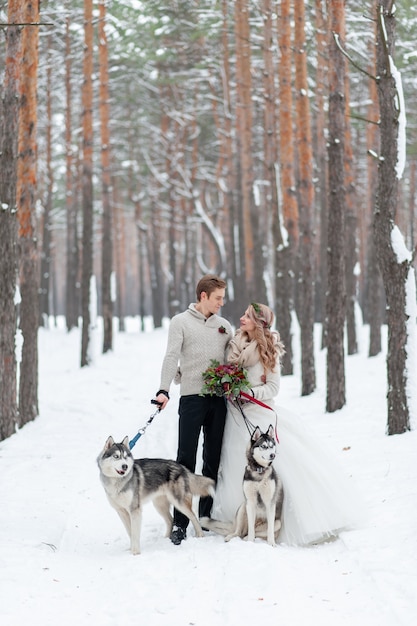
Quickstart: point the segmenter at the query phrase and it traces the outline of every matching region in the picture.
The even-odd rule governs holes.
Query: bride
[[[349,479],[311,431],[306,428],[298,416],[285,409],[274,404],[274,398],[279,391],[280,377],[280,358],[284,352],[284,347],[277,332],[271,330],[274,319],[273,311],[264,304],[251,303],[240,320],[240,328],[229,344],[227,361],[242,365],[247,371],[254,402],[249,401],[242,405],[240,401],[229,401],[215,498],[212,517],[225,522],[233,522],[237,510],[244,499],[242,482],[246,460],[246,449],[252,431],[257,425],[264,433],[272,423],[278,436],[277,454],[274,465],[284,484],[284,504],[279,542],[294,545],[304,545],[334,537],[342,530],[352,527],[360,518],[359,499]]]

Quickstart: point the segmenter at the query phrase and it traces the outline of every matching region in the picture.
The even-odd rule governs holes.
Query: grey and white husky
[[[148,501],[153,501],[154,506],[166,522],[166,536],[170,536],[173,519],[170,510],[170,505],[174,506],[191,520],[197,537],[204,536],[201,527],[192,509],[192,496],[213,496],[215,482],[211,478],[194,474],[176,461],[154,458],[134,459],[129,448],[128,436],[120,443],[116,443],[110,435],[97,460],[100,471],[100,477],[108,499],[119,515],[131,540],[131,553],[140,555],[140,538],[142,507]]]
[[[276,444],[273,427],[271,424],[266,433],[262,433],[259,427],[256,427],[252,435],[247,448],[247,463],[243,478],[243,490],[245,499],[240,506],[236,514],[234,522],[223,522],[203,517],[200,521],[202,526],[225,536],[225,542],[235,537],[239,537],[254,541],[255,537],[266,538],[268,544],[274,546],[281,527],[281,518],[284,494],[281,480],[272,464],[276,454]]]

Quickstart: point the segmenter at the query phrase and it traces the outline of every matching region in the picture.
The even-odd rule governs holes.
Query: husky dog
[[[147,458],[134,460],[130,451],[128,436],[119,444],[110,436],[97,460],[100,471],[100,477],[108,499],[119,515],[131,540],[131,552],[135,555],[140,554],[140,537],[142,506],[150,500],[166,522],[166,536],[170,536],[173,520],[170,510],[170,503],[192,520],[196,536],[203,537],[203,531],[192,509],[192,496],[213,496],[215,482],[211,478],[194,474],[180,464],[171,460]]]
[[[243,489],[245,500],[240,506],[236,514],[234,522],[230,523],[207,518],[200,519],[202,526],[225,536],[225,541],[229,541],[234,537],[246,538],[251,541],[255,541],[255,536],[267,539],[269,545],[274,546],[281,527],[281,518],[283,502],[283,488],[282,483],[272,464],[276,454],[276,446],[273,427],[271,424],[266,433],[262,433],[259,427],[255,428],[247,448],[247,464],[243,478]]]

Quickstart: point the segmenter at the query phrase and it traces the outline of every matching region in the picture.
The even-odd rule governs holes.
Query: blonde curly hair
[[[279,332],[270,330],[274,322],[274,313],[268,306],[260,303],[252,302],[249,306],[246,312],[248,316],[255,324],[254,338],[258,344],[260,359],[265,371],[274,371],[277,364],[284,353],[285,353],[284,344],[281,342]]]

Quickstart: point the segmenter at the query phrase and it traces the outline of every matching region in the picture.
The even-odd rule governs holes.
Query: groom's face
[[[224,303],[225,293],[225,288],[217,288],[208,296],[206,292],[202,292],[200,302],[201,312],[208,317],[209,315],[217,314]]]

